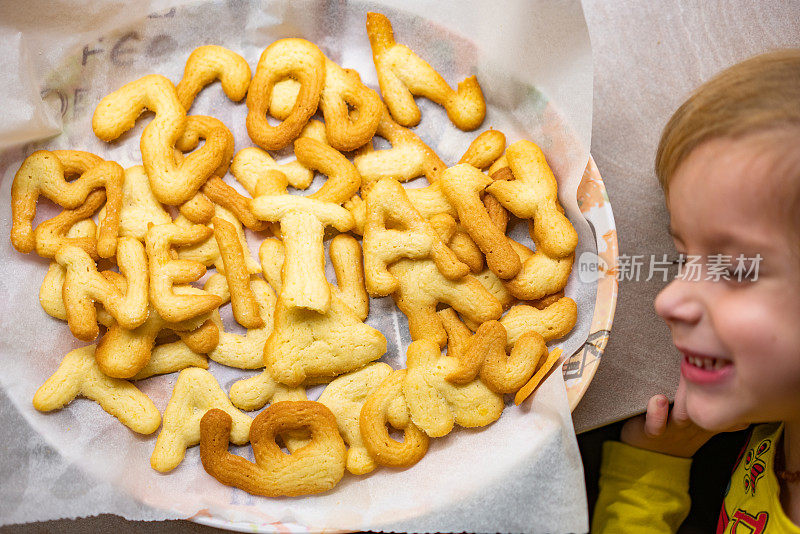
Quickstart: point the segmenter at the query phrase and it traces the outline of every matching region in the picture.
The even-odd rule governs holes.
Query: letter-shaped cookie
[[[319,403],[310,401],[285,402],[274,403],[254,419],[250,431],[250,438],[256,463],[252,463],[241,457],[228,452],[231,418],[225,412],[213,410],[204,415],[201,424],[201,460],[206,471],[223,484],[236,487],[252,494],[270,497],[304,495],[328,491],[336,485],[345,473],[346,449],[337,427],[335,418],[328,408]],[[301,429],[308,430],[312,436],[308,444],[289,455],[284,454],[275,441],[279,435]]]
[[[378,464],[393,467],[408,467],[418,462],[427,453],[429,442],[428,435],[421,431],[411,420],[401,423],[393,420],[391,410],[394,403],[400,401],[406,410],[402,387],[407,374],[407,369],[394,371],[380,383],[380,385],[369,394],[361,410],[359,417],[359,426],[364,444],[371,457],[375,459]],[[402,427],[404,438],[402,442],[395,441],[388,432],[387,422],[396,428]]]
[[[448,215],[452,217],[458,216],[455,208],[451,205],[442,191],[441,186],[438,182],[426,187],[405,189],[405,193],[409,201],[422,217],[433,222],[433,218],[438,215]],[[360,197],[356,195],[347,201],[344,205],[353,215],[356,225],[353,231],[358,234],[363,235],[366,221],[366,202]],[[362,188],[364,196],[370,191],[372,186]]]
[[[560,291],[565,287],[568,281],[574,260],[574,254],[561,257],[550,257],[539,241],[539,237],[534,231],[535,224],[529,221],[530,233],[537,251],[526,258],[520,257],[523,261],[521,270],[514,278],[504,281],[504,285],[510,293],[520,300],[537,300]]]
[[[236,218],[248,228],[254,231],[264,231],[270,226],[269,224],[257,219],[252,212],[252,199],[242,195],[218,176],[213,176],[203,185],[202,190],[206,197],[215,204],[219,205],[235,214]]]
[[[66,321],[67,317],[63,299],[63,286],[66,269],[53,260],[50,264],[40,289],[39,296],[40,303],[44,311],[49,315],[60,320]],[[91,239],[96,235],[96,225],[92,219],[85,219],[74,224],[66,233],[66,238],[74,240],[81,238]],[[98,314],[98,321],[105,325],[102,319],[113,319],[105,313]]]
[[[397,124],[392,118],[388,110],[384,107],[381,113],[381,120],[376,131],[376,135],[385,139],[392,145],[389,149],[374,150],[371,142],[364,146],[355,157],[354,163],[365,184],[377,181],[383,178],[392,178],[401,182],[405,182],[424,175],[431,184],[437,181],[439,175],[446,167],[437,154],[412,131]]]
[[[65,245],[71,245],[81,248],[94,260],[100,259],[97,250],[97,231],[95,226],[91,234],[78,237],[68,237],[69,230],[80,221],[89,220],[94,214],[106,202],[106,193],[102,190],[95,190],[88,195],[85,202],[77,208],[62,211],[59,215],[39,224],[34,231],[36,252],[42,257],[53,258],[59,249]],[[101,211],[99,218],[102,220],[104,215]]]
[[[326,58],[325,63],[325,80],[319,105],[325,120],[326,136],[331,146],[344,152],[352,151],[366,144],[374,135],[381,117],[381,112],[384,107],[379,95],[361,82],[360,76],[355,70],[345,69]],[[275,84],[270,98],[269,115],[283,121],[289,116],[298,97],[300,84],[292,79],[285,79]]]
[[[131,380],[142,380],[153,376],[177,372],[190,367],[196,367],[204,369],[208,368],[207,358],[203,355],[193,351],[182,341],[176,341],[171,343],[167,343],[154,347],[147,365],[131,378]]]
[[[224,327],[218,311],[212,312],[212,319],[220,331],[219,344],[208,354],[211,359],[224,365],[245,369],[257,369],[263,367],[263,352],[265,343],[273,328],[276,297],[265,281],[254,278],[248,281],[248,287],[257,305],[257,312],[262,320],[262,327],[249,328],[244,336],[223,331]],[[216,274],[211,276],[204,286],[205,290],[222,298],[223,304],[233,297],[229,290],[229,283],[224,275]]]
[[[515,277],[521,268],[519,257],[511,247],[505,235],[493,222],[489,216],[481,199],[481,193],[493,180],[469,164],[459,164],[444,171],[441,176],[442,189],[448,199],[456,208],[461,223],[486,257],[487,266],[501,279],[507,279]]]
[[[362,83],[359,75],[355,70],[345,69],[326,58],[325,63],[325,83],[321,93],[319,105],[324,117],[328,141],[333,148],[345,152],[354,150],[362,146],[372,138],[379,124],[383,104],[378,94]],[[352,109],[355,113],[356,118],[352,119],[350,113]]]
[[[117,322],[124,327],[130,329],[136,328],[147,319],[148,281],[147,256],[141,243],[132,238],[119,238],[117,248],[117,261],[121,272],[127,282],[127,291],[123,293],[97,271],[94,261],[83,249],[69,245],[62,247],[56,255],[55,260],[66,269],[65,279],[63,287],[63,297],[68,321],[72,333],[79,339],[89,341],[94,339],[98,334],[97,316],[94,301],[100,301]]]
[[[246,103],[248,108],[246,123],[249,135],[254,142],[266,150],[281,150],[299,136],[300,132],[317,109],[325,80],[325,57],[316,45],[303,39],[289,38],[276,41],[264,50],[260,58],[248,92]],[[300,89],[291,113],[277,126],[270,126],[266,117],[273,88],[276,83],[289,76],[300,83]]]
[[[227,173],[235,148],[234,136],[222,122],[215,118],[206,116],[186,116],[186,127],[176,143],[176,161],[180,163],[184,159],[184,154],[193,150],[197,147],[201,139],[217,138],[224,143],[224,151],[220,164],[202,187],[196,192],[192,198],[180,205],[179,212],[194,223],[206,223],[214,216],[214,204],[206,195],[204,189],[210,180],[220,180]],[[223,200],[231,200],[226,196],[222,196]],[[249,220],[253,220],[252,213]]]
[[[178,258],[197,261],[208,267],[213,265],[219,273],[225,274],[225,267],[217,241],[212,233],[209,238],[195,245],[178,248]],[[245,255],[245,260],[249,274],[260,274],[261,268],[257,261],[250,254],[242,224],[231,212],[216,204],[214,208],[214,217],[221,218],[234,226]],[[183,228],[189,228],[194,225],[182,215],[175,219],[175,224]],[[213,222],[208,225],[213,228]]]
[[[151,434],[157,429],[161,421],[160,413],[151,400],[130,382],[105,376],[96,365],[94,357],[95,345],[90,345],[69,352],[62,361],[58,369],[37,391],[33,399],[33,406],[40,411],[50,411],[60,409],[78,396],[86,397],[96,402],[108,413],[119,419],[122,423],[139,434]]]
[[[151,74],[129,83],[103,98],[97,106],[92,121],[92,126],[97,137],[104,141],[111,142],[133,127],[140,114],[147,108],[157,115],[144,129],[140,142],[143,164],[149,178],[152,190],[158,200],[168,205],[180,205],[192,198],[200,187],[217,169],[223,162],[228,142],[224,131],[218,129],[208,136],[204,145],[177,164],[174,151],[176,144],[187,126],[186,113],[178,98],[174,85],[166,77]]]
[[[364,230],[364,243],[365,273],[368,293],[373,296],[385,296],[397,290],[398,281],[386,267],[403,258],[419,259],[431,257],[442,274],[448,279],[457,280],[463,277],[469,272],[469,268],[458,260],[453,253],[442,241],[433,226],[418,213],[411,204],[402,186],[396,180],[384,179],[371,186],[366,199],[366,220]],[[404,230],[388,229],[387,226],[402,226]]]
[[[220,334],[214,325],[204,326],[209,319],[209,314],[203,314],[180,323],[170,323],[164,320],[151,304],[147,320],[136,329],[126,329],[116,322],[108,326],[108,330],[98,343],[95,357],[102,372],[108,376],[120,378],[130,378],[138,374],[150,361],[158,333],[165,329],[172,330],[183,338],[182,343],[188,343],[194,352],[207,353],[215,346]],[[179,286],[174,288],[175,293],[181,295],[200,295],[204,294],[200,289],[189,286]],[[120,285],[124,290],[124,280]]]
[[[533,331],[523,334],[514,345],[509,356],[506,352],[506,329],[497,321],[489,321],[482,324],[474,334],[459,320],[455,312],[450,308],[439,312],[448,335],[448,355],[457,358],[460,363],[455,371],[445,377],[453,384],[467,384],[480,375],[481,380],[493,391],[499,393],[511,393],[520,389],[533,375],[540,361],[548,353],[543,336]]]
[[[223,90],[230,100],[234,102],[239,102],[245,97],[251,78],[251,70],[246,61],[238,54],[226,48],[215,45],[200,46],[192,52],[186,62],[183,77],[176,87],[178,98],[184,108],[188,111],[198,93],[207,85],[219,78]]]
[[[230,388],[230,398],[234,405],[242,410],[249,411],[260,409],[269,402],[308,400],[303,387],[290,388],[274,380],[269,371],[265,369],[260,374],[235,382]]]
[[[202,225],[194,225],[187,228],[183,228],[174,223],[149,227],[146,237],[146,243],[149,260],[151,281],[150,288],[150,301],[161,317],[170,322],[180,322],[203,314],[220,306],[221,300],[218,296],[203,292],[199,295],[182,295],[175,292],[173,286],[194,282],[205,274],[206,268],[201,262],[184,259],[172,259],[170,254],[173,246],[178,247],[196,244],[212,236],[212,230]]]
[[[558,184],[540,148],[530,141],[524,140],[511,144],[506,151],[506,155],[514,180],[497,180],[486,188],[504,207],[520,218],[533,219],[535,236],[541,249],[553,258],[560,258],[572,254],[577,245],[578,238],[574,228],[559,208],[558,199]]]
[[[149,224],[157,225],[172,222],[172,218],[157,199],[151,190],[149,180],[143,166],[139,165],[125,169],[122,197],[122,206],[120,214],[119,236],[124,237],[134,237],[143,243]]]
[[[364,445],[359,424],[359,417],[363,406],[369,394],[380,385],[382,381],[392,373],[392,367],[379,361],[367,365],[361,369],[338,377],[329,383],[317,401],[328,407],[336,418],[339,430],[349,448],[347,452],[347,471],[357,475],[369,473],[376,468],[377,464]]]
[[[12,220],[11,243],[19,252],[30,253],[36,245],[36,239],[31,224],[35,216],[37,201],[40,194],[67,209],[74,210],[84,204],[92,191],[99,188],[105,188],[107,209],[101,222],[97,250],[99,257],[107,258],[114,256],[119,224],[119,213],[122,201],[123,170],[119,165],[85,152],[73,151],[36,151],[25,159],[13,180],[11,190]],[[81,175],[77,180],[67,181],[66,176]]]
[[[239,240],[234,225],[221,218],[214,218],[213,222],[215,235],[225,267],[225,277],[230,293],[230,299],[234,316],[238,323],[247,328],[259,328],[265,325],[260,315],[259,305],[250,287],[250,276],[245,261],[246,255]]]
[[[326,314],[331,304],[331,297],[329,287],[324,274],[324,256],[323,235],[325,226],[332,226],[342,233],[353,227],[354,221],[349,212],[337,204],[326,201],[293,195],[263,195],[255,198],[253,202],[253,210],[256,216],[264,220],[280,222],[282,239],[286,249],[286,259],[283,270],[283,286],[280,300],[287,306],[302,308]]]
[[[380,332],[362,322],[366,309],[365,303],[357,306],[363,314],[354,310],[347,302],[358,303],[365,301],[363,289],[354,289],[355,284],[344,284],[348,280],[359,280],[358,243],[354,238],[347,236],[337,236],[331,244],[332,262],[340,285],[338,289],[331,287],[331,307],[325,314],[288,306],[283,300],[285,285],[278,298],[275,315],[275,327],[264,348],[264,364],[274,379],[289,386],[298,386],[308,378],[329,378],[358,369],[367,363],[381,357],[386,352],[386,339]],[[261,251],[262,263],[280,261],[280,253],[268,255]],[[275,272],[274,267],[264,267],[265,275]]]
[[[407,372],[402,388],[413,422],[430,437],[440,437],[449,433],[455,424],[465,427],[476,427],[488,425],[498,419],[502,413],[504,407],[503,396],[492,391],[478,378],[464,384],[454,385],[445,378],[455,372],[459,365],[459,360],[450,356],[441,356],[439,347],[434,343],[427,340],[418,340],[409,345],[406,358]]]
[[[482,92],[476,78],[472,76],[459,83],[457,91],[453,91],[438,72],[406,46],[395,42],[392,26],[387,17],[378,13],[368,13],[366,25],[382,95],[395,120],[403,126],[410,127],[417,125],[421,116],[420,111],[414,100],[415,95],[425,97],[443,106],[454,125],[465,131],[474,130],[483,122],[486,112],[486,107]]]
[[[231,165],[231,171],[252,197],[258,196],[257,183],[266,173],[272,170],[277,170],[284,174],[289,185],[297,189],[307,189],[313,180],[315,172],[305,167],[298,161],[294,161],[283,164],[279,164],[265,151],[257,147],[250,147],[241,150],[236,154]],[[325,132],[325,127],[321,122],[312,119],[302,130],[299,137],[309,137],[327,145],[327,140]]]
[[[505,135],[501,132],[491,129],[483,132],[472,141],[460,160],[459,164],[466,163],[478,169],[483,170],[489,167],[504,154],[506,140]]]
[[[499,322],[505,327],[508,337],[507,341],[508,347],[512,345],[525,333],[529,331],[536,331],[547,341],[558,339],[566,335],[574,326],[577,320],[577,306],[574,300],[568,297],[563,297],[554,303],[541,310],[529,305],[519,304],[512,307]]]
[[[156,471],[167,472],[178,466],[184,458],[186,449],[199,443],[201,439],[201,419],[206,412],[212,409],[217,409],[228,414],[230,418],[226,434],[234,444],[241,445],[247,443],[252,420],[234,407],[211,373],[203,369],[189,368],[180,372],[174,387],[172,395],[163,416],[163,425],[156,442],[151,458],[151,465]]]
[[[400,310],[407,316],[411,336],[413,340],[427,339],[443,347],[446,342],[446,333],[436,312],[437,303],[444,303],[452,307],[466,318],[479,324],[500,317],[503,311],[502,305],[470,274],[457,281],[448,280],[440,273],[433,262],[429,260],[401,260],[388,269],[399,281],[399,288],[392,296]]]

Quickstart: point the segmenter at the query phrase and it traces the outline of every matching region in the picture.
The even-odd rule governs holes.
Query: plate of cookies
[[[569,415],[590,383],[609,337],[616,300],[616,229],[602,179],[564,119],[541,91],[512,77],[499,83],[481,78],[480,51],[469,39],[409,12],[352,2],[326,13],[325,2],[275,2],[273,10],[251,5],[236,12],[224,3],[211,2],[156,12],[140,29],[104,35],[98,42],[117,43],[52,75],[47,90],[61,97],[63,128],[58,136],[3,155],[8,261],[29,282],[0,285],[0,296],[15,304],[14,321],[31,333],[26,361],[13,362],[2,386],[39,433],[63,455],[146,505],[216,526],[257,531],[396,528],[423,517],[454,515],[491,488],[511,488],[545,469],[573,482],[582,476]],[[233,23],[243,28],[235,37],[222,31]],[[183,31],[166,38],[169,26],[179,23]]]

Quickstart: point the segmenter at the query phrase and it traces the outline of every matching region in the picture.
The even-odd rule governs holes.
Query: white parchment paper
[[[114,145],[102,143],[91,132],[90,117],[98,100],[124,83],[154,71],[178,82],[190,50],[204,44],[221,44],[241,53],[254,69],[260,52],[275,39],[294,36],[310,39],[341,66],[357,69],[365,83],[378,88],[364,24],[367,10],[380,10],[392,19],[397,39],[427,59],[453,85],[469,74],[477,74],[490,108],[482,130],[491,127],[504,131],[509,142],[528,137],[541,145],[559,181],[560,196],[581,240],[576,255],[595,250],[592,233],[577,209],[576,190],[588,158],[592,97],[591,52],[579,2],[423,2],[417,3],[307,0],[252,2],[235,0],[182,3],[63,1],[53,4],[34,1],[0,5],[0,51],[7,67],[0,73],[0,150],[0,235],[10,232],[10,189],[14,173],[24,157],[37,148],[85,149],[128,166],[141,163],[137,140],[146,119]],[[62,411],[43,415],[32,408],[31,397],[68,351],[80,345],[66,327],[43,313],[36,297],[48,263],[39,257],[18,255],[6,238],[0,240],[0,303],[0,358],[3,364],[0,418],[21,429],[19,436],[9,435],[0,464],[3,480],[0,524],[111,512],[133,519],[195,518],[204,522],[274,530],[287,526],[309,530],[580,532],[587,530],[586,503],[581,464],[561,375],[554,372],[533,397],[519,407],[509,406],[499,421],[481,430],[458,429],[445,438],[434,440],[427,456],[410,470],[381,469],[365,477],[346,476],[334,490],[323,495],[292,499],[262,499],[219,484],[203,471],[196,447],[174,472],[162,476],[148,466],[155,438],[135,436],[92,402],[79,399]],[[420,100],[424,120],[415,130],[449,164],[454,164],[476,134],[457,131],[440,107]],[[405,349],[410,342],[406,320],[389,298],[372,300],[369,323],[386,334],[389,345],[384,361],[404,368]],[[190,112],[220,117],[235,135],[237,150],[252,145],[244,127],[245,105],[228,102],[217,84],[201,93]],[[569,356],[585,342],[593,310],[595,286],[572,277],[566,291],[579,305],[579,321],[571,335],[559,344]],[[136,383],[164,411],[177,374]],[[212,364],[210,369],[226,392],[233,382],[252,373]],[[529,243],[523,223],[511,229],[517,239]],[[253,459],[248,445],[235,451]],[[41,218],[55,212],[43,208]],[[42,437],[57,453],[42,445]]]

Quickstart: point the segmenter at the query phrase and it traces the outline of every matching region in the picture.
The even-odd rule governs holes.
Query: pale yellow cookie
[[[534,232],[541,249],[554,259],[571,255],[576,248],[578,239],[576,231],[560,208],[558,201],[558,184],[540,148],[530,141],[524,140],[511,144],[506,151],[506,155],[510,169],[514,176],[514,180],[496,180],[486,188],[504,207],[520,218],[534,219]]]
[[[184,228],[174,223],[169,223],[150,227],[146,236],[146,243],[149,259],[151,283],[150,288],[150,300],[154,307],[165,320],[172,322],[178,322],[198,316],[217,308],[222,300],[217,296],[203,292],[197,295],[182,295],[175,292],[173,286],[180,284],[187,284],[197,280],[205,274],[206,268],[201,262],[185,259],[171,259],[171,248],[197,244],[212,236],[212,230],[202,225],[195,225]]]
[[[195,367],[204,369],[208,368],[207,358],[202,354],[196,353],[189,348],[184,341],[177,341],[156,346],[152,350],[150,358],[146,366],[130,379],[133,380],[142,380],[153,376],[174,373],[190,367]]]
[[[230,388],[230,399],[236,407],[246,411],[253,411],[261,408],[270,402],[305,400],[307,399],[304,387],[288,387],[276,381],[268,370],[264,370],[259,374],[252,377],[235,382]]]
[[[56,255],[55,260],[66,269],[63,287],[63,298],[70,330],[78,339],[93,340],[98,334],[97,316],[94,301],[101,301],[105,308],[123,327],[131,329],[138,327],[147,319],[148,297],[148,279],[147,258],[144,248],[140,242],[132,238],[119,238],[117,249],[117,261],[121,273],[127,281],[127,291],[123,293],[99,273],[94,262],[84,250],[70,245],[62,247]]]
[[[179,465],[183,459],[187,448],[196,445],[200,442],[200,420],[207,411],[213,408],[217,408],[229,414],[233,421],[230,436],[232,442],[241,445],[248,442],[251,419],[234,407],[211,373],[203,369],[191,368],[181,371],[175,384],[171,398],[164,413],[162,429],[157,439],[151,458],[151,466],[156,470],[162,472],[170,471]]]
[[[246,61],[238,54],[226,48],[215,45],[200,46],[192,52],[186,62],[183,77],[176,87],[178,98],[185,109],[189,110],[197,94],[207,85],[219,78],[223,90],[230,100],[237,102],[242,100],[245,96],[251,80],[251,70]]]
[[[385,363],[377,362],[366,365],[362,369],[337,377],[324,390],[318,401],[328,407],[335,416],[339,430],[348,446],[347,459],[347,470],[353,474],[359,475],[368,473],[377,468],[377,464],[364,445],[359,424],[359,417],[366,398],[387,377],[392,373],[392,368]]]
[[[444,303],[454,308],[464,317],[479,324],[500,317],[503,311],[502,305],[472,276],[468,275],[457,281],[448,280],[438,270],[431,260],[401,260],[389,268],[399,282],[399,288],[392,296],[400,310],[407,316],[411,337],[416,340],[427,339],[443,347],[446,342],[446,333],[436,312],[436,308],[439,303]]]
[[[403,258],[422,259],[430,257],[444,276],[451,280],[462,279],[469,271],[468,266],[459,261],[448,247],[442,242],[435,228],[413,208],[403,187],[395,180],[383,179],[371,186],[366,198],[366,219],[364,229],[364,245],[365,273],[367,289],[371,296],[385,296],[397,290],[399,282],[391,273],[388,267]]]
[[[143,166],[139,165],[126,169],[122,194],[123,201],[120,215],[119,236],[124,237],[133,237],[143,242],[149,224],[157,225],[172,222],[172,218],[157,199],[151,190],[149,180]],[[101,218],[104,213],[101,209]]]
[[[431,437],[440,437],[449,433],[455,424],[465,427],[474,427],[485,426],[497,420],[502,413],[504,407],[503,396],[492,391],[478,378],[464,384],[453,384],[447,380],[447,376],[457,371],[459,360],[450,356],[442,356],[438,344],[425,340],[418,340],[409,345],[406,359],[407,373],[402,386],[404,396],[410,411],[412,422]]]
[[[265,281],[254,278],[249,281],[249,286],[258,307],[259,316],[262,320],[262,327],[249,328],[244,336],[226,332],[218,311],[212,312],[212,319],[216,324],[220,332],[219,344],[207,355],[213,360],[224,365],[244,369],[257,369],[263,367],[263,357],[264,345],[273,328],[276,297]],[[204,285],[205,290],[222,298],[224,303],[230,300],[231,296],[225,276],[218,274],[213,274]]]
[[[329,379],[341,374],[349,372],[381,357],[386,352],[386,339],[380,332],[363,323],[361,317],[347,302],[360,302],[363,298],[363,289],[352,290],[353,283],[341,284],[346,280],[359,280],[358,263],[352,260],[357,246],[352,237],[336,236],[342,243],[331,248],[332,256],[343,255],[333,262],[340,285],[338,290],[329,286],[331,293],[331,306],[327,313],[322,314],[312,311],[287,306],[283,299],[286,284],[279,294],[275,315],[275,327],[266,344],[264,351],[264,362],[273,379],[290,386],[297,386],[309,379]],[[261,254],[262,264],[277,263],[283,258],[281,254],[269,254],[265,248]],[[264,264],[263,269],[267,277],[277,269]],[[269,241],[271,250],[276,250],[275,241]]]
[[[503,133],[496,130],[490,129],[482,133],[473,140],[464,154],[458,163],[465,163],[482,170],[487,169],[504,154],[506,140]]]
[[[58,369],[37,391],[33,399],[33,406],[40,411],[50,411],[60,409],[78,396],[86,397],[96,402],[106,411],[132,430],[141,434],[151,434],[157,429],[161,421],[160,413],[151,400],[130,382],[104,376],[97,366],[94,357],[95,345],[90,345],[69,352],[62,361]]]
[[[286,248],[286,259],[283,269],[283,286],[280,298],[284,305],[308,310],[324,314],[329,310],[331,303],[330,289],[324,274],[324,256],[323,235],[326,226],[332,226],[342,233],[348,230],[355,224],[348,210],[332,202],[293,195],[263,195],[255,198],[253,204],[254,214],[264,220],[280,222],[282,240]]]
[[[437,181],[439,173],[447,167],[434,151],[426,144],[412,131],[397,124],[392,118],[388,110],[384,107],[381,113],[381,119],[375,135],[386,139],[391,145],[390,149],[373,150],[373,145],[369,143],[359,151],[354,160],[354,164],[361,175],[363,182],[367,184],[385,178],[392,178],[401,182],[405,182],[424,175],[431,184]]]
[[[294,161],[283,164],[279,164],[265,151],[257,147],[249,147],[241,150],[235,155],[231,166],[231,171],[235,177],[253,197],[257,196],[257,183],[264,173],[273,170],[277,170],[284,174],[289,185],[297,189],[308,189],[314,177],[314,171],[306,167],[300,161]],[[307,137],[314,139],[324,144],[328,144],[325,132],[325,126],[317,120],[310,120],[300,133],[299,138]],[[276,84],[276,89],[282,84]]]

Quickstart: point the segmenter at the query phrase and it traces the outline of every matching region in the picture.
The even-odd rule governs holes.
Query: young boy
[[[682,355],[680,383],[671,412],[665,395],[651,397],[646,414],[628,421],[622,429],[621,442],[605,443],[598,501],[591,532],[675,532],[689,511],[688,481],[692,455],[714,434],[755,424],[726,492],[717,531],[727,533],[800,533],[800,273],[800,48],[760,55],[733,66],[704,84],[677,110],[664,129],[656,158],[656,172],[665,193],[670,216],[670,232],[681,257],[699,258],[699,272],[682,263],[679,275],[657,297],[654,308],[669,326],[675,346]],[[719,272],[722,259],[731,265]]]

